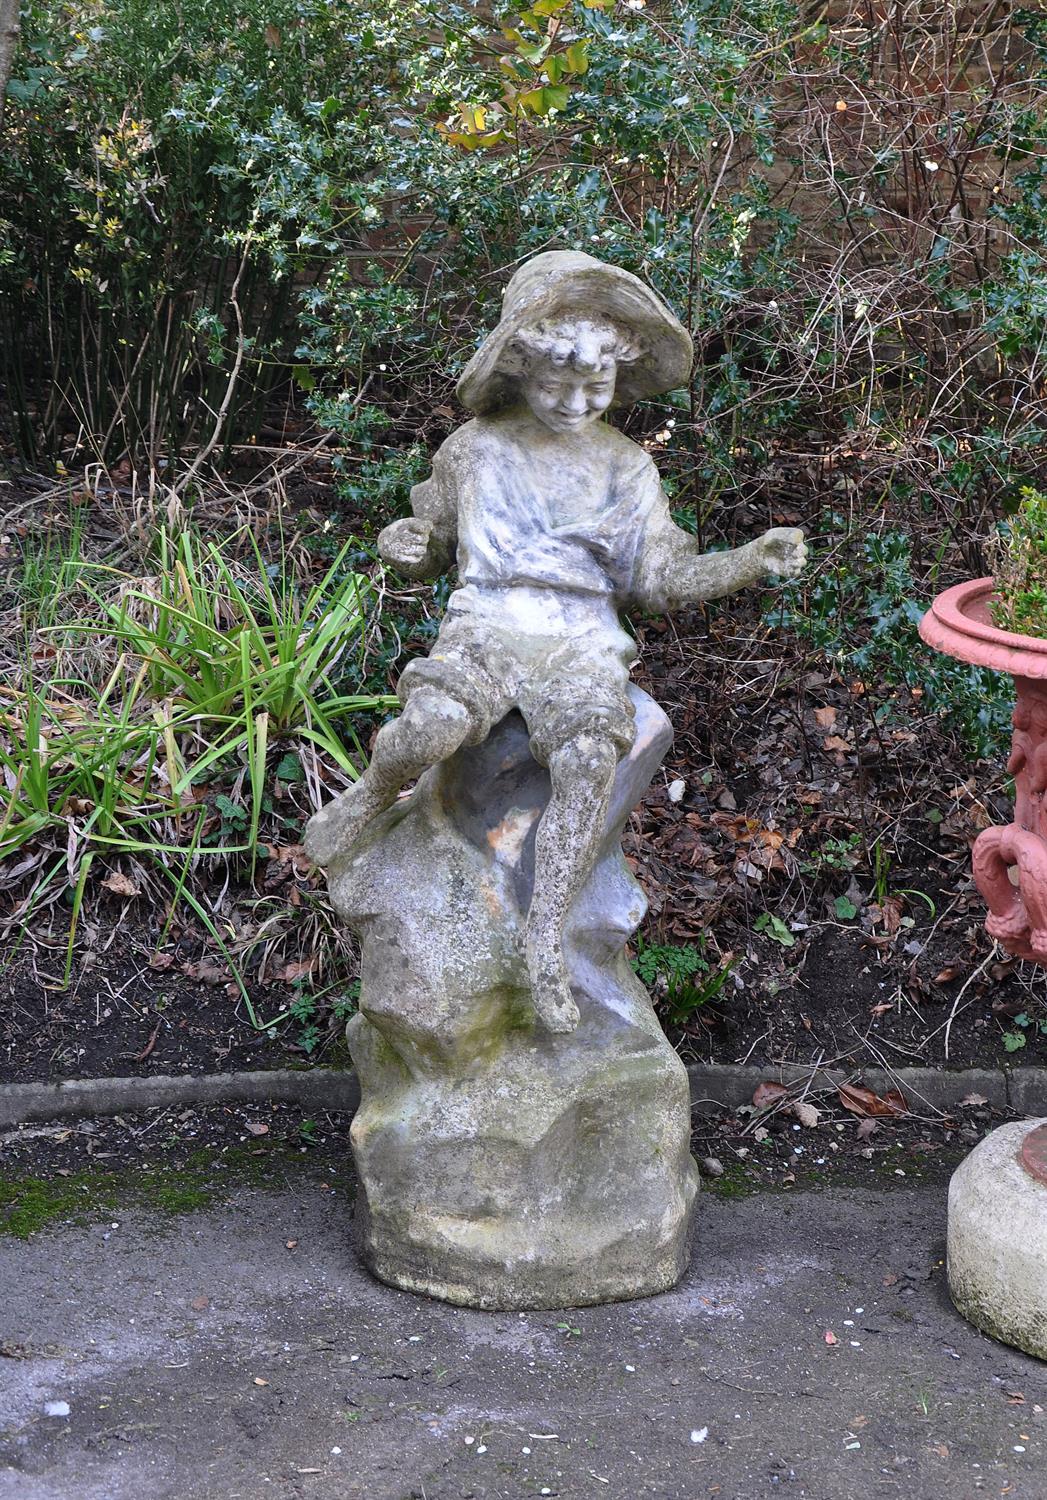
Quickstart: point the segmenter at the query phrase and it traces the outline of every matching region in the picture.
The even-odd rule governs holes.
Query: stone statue
[[[623,953],[645,906],[619,851],[620,832],[671,738],[664,714],[628,681],[636,645],[618,618],[623,607],[662,612],[721,596],[771,575],[794,576],[806,560],[802,532],[776,528],[738,550],[702,555],[693,537],[674,524],[651,457],[601,418],[612,407],[683,385],[693,358],[690,336],[658,296],[635,276],[578,252],[552,251],[529,260],[507,284],[501,321],[468,364],[457,391],[475,416],[438,449],[430,478],[412,490],[412,517],[389,524],[378,538],[381,557],[411,578],[435,577],[456,562],[460,581],[429,657],[411,662],[398,684],[403,713],[379,732],[368,771],[308,823],[306,850],[328,873],[333,902],[363,943],[361,1009],[348,1032],[364,1095],[352,1137],[362,1183],[361,1238],[364,1257],[383,1280],[481,1307],[563,1306],[645,1294],[672,1285],[683,1269],[694,1186],[685,1075]]]

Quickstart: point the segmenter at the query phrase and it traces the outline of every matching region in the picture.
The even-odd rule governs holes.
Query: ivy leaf
[[[754,923],[754,930],[762,932],[781,946],[788,948],[794,946],[795,942],[794,935],[780,918],[770,912],[764,912]]]
[[[563,55],[566,68],[571,73],[581,75],[588,71],[589,65],[587,40],[581,39],[568,46]]]
[[[546,117],[555,109],[565,109],[568,99],[568,87],[562,85],[547,85],[518,95],[518,102],[521,107],[540,117]]]
[[[304,780],[304,774],[299,757],[295,752],[288,752],[281,759],[276,767],[275,774],[278,779],[286,784],[298,783]]]
[[[550,54],[543,64],[543,71],[551,84],[556,85],[563,76],[566,70],[563,54]]]

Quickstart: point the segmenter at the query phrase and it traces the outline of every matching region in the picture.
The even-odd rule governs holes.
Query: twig
[[[238,298],[240,283],[248,262],[254,232],[249,231],[245,239],[243,254],[231,288],[229,300],[237,322],[237,346],[233,365],[210,438],[199,451],[186,472],[171,486],[170,499],[177,501],[218,444],[228,415],[244,358],[245,344],[243,317]]]
[[[945,1033],[944,1048],[944,1058],[948,1061],[949,1053],[951,1028],[960,1007],[960,1002],[968,989],[996,956],[997,946],[994,941],[992,949],[982,962],[963,983],[954,1000],[950,1014],[944,1028],[940,1027],[927,1038],[928,1042],[943,1029]]]

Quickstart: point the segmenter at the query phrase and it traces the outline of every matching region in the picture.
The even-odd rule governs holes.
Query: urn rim
[[[990,576],[955,584],[937,596],[920,621],[919,629],[922,639],[935,649],[960,660],[995,670],[1006,671],[1017,677],[1047,679],[1047,640],[1009,632],[992,624],[989,614],[989,602],[995,590],[995,580]]]

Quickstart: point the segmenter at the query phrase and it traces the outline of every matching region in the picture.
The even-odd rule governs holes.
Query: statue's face
[[[616,367],[613,361],[601,368],[579,369],[540,358],[534,360],[520,381],[523,396],[532,413],[545,426],[555,433],[569,433],[593,423],[608,409],[614,396]]]

